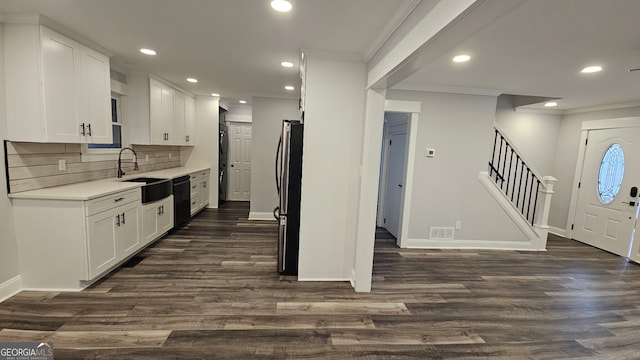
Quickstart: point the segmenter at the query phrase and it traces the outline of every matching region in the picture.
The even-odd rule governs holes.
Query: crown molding
[[[413,11],[422,0],[408,0],[407,5],[399,9],[391,16],[389,21],[383,30],[372,44],[367,48],[363,54],[364,60],[368,63],[371,59],[397,30]]]
[[[611,110],[625,108],[636,107],[640,107],[640,100],[636,101],[621,103],[602,105],[591,107],[580,108],[567,110],[563,113],[569,115],[572,114],[576,114],[592,112],[601,111]]]

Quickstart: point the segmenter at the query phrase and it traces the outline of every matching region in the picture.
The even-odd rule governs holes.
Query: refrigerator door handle
[[[289,122],[284,121],[283,124],[282,147],[281,158],[280,195],[280,212],[286,214],[288,207],[288,198],[289,176],[290,136],[290,126]]]

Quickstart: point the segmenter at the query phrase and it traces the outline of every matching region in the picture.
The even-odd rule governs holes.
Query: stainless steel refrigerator
[[[274,215],[279,222],[278,241],[278,274],[283,275],[298,276],[298,264],[300,217],[301,186],[302,176],[303,123],[296,120],[283,120],[281,137],[276,155],[276,184],[279,196],[279,205],[274,211]]]

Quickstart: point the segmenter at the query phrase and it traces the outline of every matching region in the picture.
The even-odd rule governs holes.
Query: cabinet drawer
[[[136,189],[129,190],[105,196],[91,200],[87,201],[86,206],[86,216],[90,216],[115,207],[134,201],[141,201],[141,193],[140,189],[136,188]]]

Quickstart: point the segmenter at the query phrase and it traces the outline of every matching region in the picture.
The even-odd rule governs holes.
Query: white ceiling
[[[420,0],[293,0],[293,12],[285,14],[273,12],[268,0],[0,0],[0,13],[39,13],[99,44],[112,53],[112,63],[123,72],[152,72],[199,96],[218,92],[231,104],[256,96],[297,98],[298,91],[288,92],[282,88],[289,84],[300,86],[297,67],[285,69],[278,65],[283,60],[297,62],[301,48],[355,55],[366,61],[395,28],[398,22]],[[636,101],[640,100],[640,71],[632,72],[627,70],[640,67],[640,0],[487,0],[486,4],[516,7],[480,30],[461,36],[446,36],[466,23],[486,21],[480,7],[446,30],[439,39],[436,57],[395,87],[404,88],[484,94],[502,93],[560,98],[558,109],[563,110]],[[581,67],[596,63],[605,67],[601,73],[586,76],[579,73]],[[460,52],[469,53],[474,58],[467,64],[452,64],[451,57]],[[159,51],[156,57],[146,57],[138,52],[139,47],[150,47]],[[189,76],[199,78],[199,84],[189,84],[184,80]],[[421,51],[430,51],[429,43]]]
[[[396,86],[402,88],[427,89],[468,93],[501,93],[561,98],[557,109],[564,110],[638,101],[640,97],[640,71],[628,72],[632,68],[640,68],[640,0],[526,0],[508,13],[477,32],[470,34],[460,43],[447,43],[449,50]],[[579,73],[583,66],[598,64],[604,68],[601,73],[586,75]],[[469,63],[455,64],[450,60],[457,53],[469,53],[473,58]],[[477,10],[463,21],[482,21]]]
[[[291,13],[277,13],[270,8],[270,0],[1,0],[0,13],[26,13],[38,13],[102,46],[113,54],[112,63],[122,71],[154,73],[197,95],[206,95],[217,91],[229,104],[245,98],[250,104],[252,96],[298,98],[300,81],[297,67],[300,50],[304,49],[351,54],[366,59],[393,29],[386,24],[393,24],[411,7],[415,5],[415,0],[294,0]],[[146,57],[137,51],[142,47],[154,48],[159,54],[155,57]],[[279,65],[284,59],[296,63],[293,69],[284,69]],[[196,77],[199,81],[196,85],[185,82],[186,77]],[[285,85],[296,85],[296,91],[291,92],[284,90]]]

